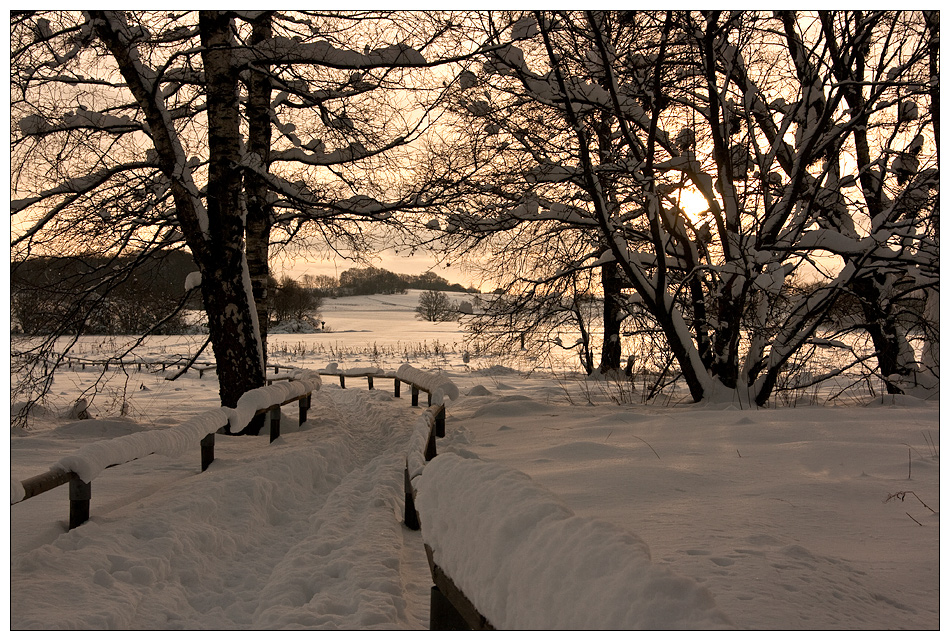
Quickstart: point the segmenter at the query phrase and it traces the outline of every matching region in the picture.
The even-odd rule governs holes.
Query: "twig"
[[[637,436],[633,435],[630,435],[648,445],[653,452],[659,460],[661,460],[658,454],[654,448],[648,442],[641,438]]]
[[[923,524],[918,521],[912,516],[909,513],[905,512],[905,514],[909,517],[916,523],[920,526],[923,527]]]
[[[176,380],[186,372],[196,361],[204,350],[211,342],[210,334],[208,338],[198,351],[189,360],[182,368],[182,369],[172,377],[167,380],[171,381]]]
[[[913,491],[900,491],[895,493],[888,495],[884,501],[886,503],[895,498],[899,499],[903,502],[906,495],[909,494],[913,495],[920,503],[934,514],[936,514],[936,512],[920,499],[920,497]]]
[[[934,459],[938,458],[937,449],[931,432],[928,429],[927,433],[922,432],[925,441],[929,447],[931,455]]]

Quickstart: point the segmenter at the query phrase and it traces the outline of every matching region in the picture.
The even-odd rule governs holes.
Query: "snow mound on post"
[[[423,539],[434,551],[434,560],[497,629],[702,629],[731,627],[729,620],[717,607],[710,593],[691,579],[677,575],[651,562],[648,546],[636,535],[607,522],[578,517],[552,494],[519,471],[475,459],[464,459],[446,452],[427,463],[416,485]]]
[[[292,398],[318,390],[321,386],[320,374],[306,370],[295,370],[292,375],[294,379],[277,382],[271,385],[250,390],[242,395],[238,401],[236,408],[222,408],[227,414],[231,432],[242,431],[259,411],[276,405],[280,405]]]
[[[432,404],[437,405],[443,405],[446,397],[454,401],[459,397],[459,391],[456,385],[444,374],[437,372],[428,372],[417,369],[407,364],[403,364],[397,371],[397,377],[427,392],[432,394]]]

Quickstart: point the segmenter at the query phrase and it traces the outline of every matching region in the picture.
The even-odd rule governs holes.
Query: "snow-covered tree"
[[[361,221],[389,221],[395,212],[424,207],[430,195],[414,174],[396,171],[434,116],[435,99],[443,88],[432,81],[413,93],[413,73],[436,65],[419,51],[429,46],[440,56],[447,50],[439,35],[451,31],[427,15],[351,14],[201,11],[197,12],[17,12],[13,17],[12,49],[13,185],[13,255],[20,260],[34,254],[80,253],[138,254],[187,245],[201,273],[200,285],[217,363],[222,403],[231,407],[246,390],[264,384],[268,258],[274,242],[292,242],[313,233],[337,251],[359,246]]]
[[[838,297],[872,281],[891,288],[898,270],[912,275],[898,290],[906,294],[937,284],[923,264],[935,265],[932,209],[914,207],[931,199],[937,186],[930,118],[913,104],[932,94],[931,76],[913,71],[927,68],[933,39],[921,14],[840,12],[821,14],[638,12],[537,13],[516,21],[513,27],[525,41],[494,52],[471,86],[485,89],[467,105],[503,143],[509,166],[534,182],[504,214],[473,215],[467,227],[510,234],[511,228],[544,220],[576,230],[595,230],[603,249],[574,256],[574,271],[616,261],[631,301],[647,312],[660,327],[694,399],[736,398],[743,403],[767,403],[787,362],[820,333],[830,307]],[[813,267],[828,274],[827,284],[786,299],[785,283]],[[549,138],[540,141],[508,115],[533,108],[543,115]],[[879,292],[861,297],[890,319],[895,309]],[[700,195],[706,211],[689,215],[680,204],[686,193]],[[872,135],[876,156],[865,159],[860,140]],[[892,190],[879,214],[872,205]],[[895,334],[884,321],[882,335],[893,341]],[[868,124],[886,125],[890,114],[890,129],[871,131]],[[845,78],[863,65],[872,71]],[[879,360],[888,351],[876,345]]]

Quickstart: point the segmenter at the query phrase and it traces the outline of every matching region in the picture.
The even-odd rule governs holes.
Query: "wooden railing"
[[[494,630],[495,628],[455,583],[449,575],[434,561],[433,551],[429,544],[424,544],[433,584],[430,588],[430,615],[429,624],[430,630],[452,631],[457,630]],[[413,436],[423,435],[423,438],[412,439],[405,469],[405,510],[404,523],[410,530],[421,530],[421,518],[416,506],[417,490],[414,482],[423,472],[424,464],[437,456],[435,438],[444,436],[444,405],[436,408],[430,408],[429,413],[434,409],[431,421],[424,414],[418,424]],[[412,460],[420,456],[419,442],[425,443],[420,455],[424,462],[413,465]],[[437,423],[436,416],[441,416],[441,421]]]
[[[98,359],[81,357],[70,354],[62,354],[53,352],[47,360],[48,365],[62,367],[72,370],[79,366],[84,371],[87,366],[101,368],[108,372],[110,367],[117,367],[122,369],[142,371],[143,365],[147,370],[164,372],[169,368],[173,368],[197,371],[200,379],[206,371],[212,371],[216,369],[216,364],[209,361],[191,361],[188,357],[182,356],[161,359],[143,358],[108,358]],[[290,370],[295,368],[275,363],[267,366],[268,371],[273,368],[276,375],[282,370]]]
[[[21,502],[69,483],[69,530],[89,521],[92,481],[85,482],[77,472],[57,467],[22,481],[23,494],[14,503]],[[386,373],[381,370],[363,370],[355,372],[322,370],[311,373],[326,376],[340,377],[341,387],[345,387],[345,378],[366,378],[369,390],[374,388],[374,378],[394,379],[394,396],[399,398],[403,382],[411,388],[411,404],[418,407],[420,391],[426,392],[431,406],[434,390],[430,390],[406,377],[400,378],[398,373]],[[300,425],[307,421],[311,400],[312,390],[286,399],[281,403],[259,408],[252,415],[270,414],[270,443],[280,437],[281,406],[297,401]],[[229,426],[225,418],[218,429],[214,429],[200,439],[200,468],[203,473],[214,460],[215,433]],[[445,416],[444,405],[440,405],[437,420],[439,436],[444,435]],[[267,385],[282,381],[294,380],[294,374],[270,377]],[[123,462],[126,463],[156,453],[148,452]],[[124,463],[116,463],[105,467],[110,468]],[[431,452],[434,457],[434,441]]]
[[[430,628],[434,630],[481,629],[724,629],[733,626],[703,586],[652,561],[646,544],[633,533],[611,522],[577,515],[547,489],[519,471],[501,464],[445,453],[428,463],[416,482],[419,492],[416,501],[422,523],[422,537],[433,581],[430,598]]]
[[[429,407],[418,420],[412,434],[404,472],[405,497],[404,508],[404,523],[407,528],[417,531],[421,529],[420,515],[416,507],[417,490],[415,482],[423,473],[425,464],[437,456],[436,438],[445,437],[445,404],[431,405],[433,394],[429,393]],[[491,630],[495,629],[446,573],[434,562],[432,549],[425,544],[426,552],[433,584],[430,589],[430,630]]]
[[[18,503],[69,483],[69,516],[68,529],[72,529],[88,521],[90,513],[91,491],[91,481],[85,483],[77,472],[60,468],[56,468],[29,478],[21,482],[23,494]],[[270,414],[270,443],[280,436],[281,406],[297,401],[298,405],[300,426],[307,420],[307,412],[311,403],[311,391],[289,398],[280,404],[258,409],[253,415]],[[215,432],[211,432],[200,440],[200,457],[201,471],[205,472],[214,459]],[[156,453],[149,452],[141,456],[130,459],[126,463]],[[105,467],[112,468],[124,463],[116,463]],[[221,428],[227,428],[226,422]]]

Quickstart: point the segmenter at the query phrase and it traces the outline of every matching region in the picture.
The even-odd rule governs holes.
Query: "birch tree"
[[[271,12],[89,12],[23,13],[15,16],[12,57],[14,70],[13,154],[19,169],[13,182],[13,254],[76,252],[83,246],[98,251],[141,253],[186,244],[199,268],[200,282],[218,372],[222,404],[233,406],[244,391],[264,384],[267,262],[273,241],[292,242],[314,231],[330,244],[359,242],[360,221],[389,221],[397,211],[424,208],[428,195],[410,174],[393,176],[390,154],[409,147],[434,119],[432,103],[424,104],[409,90],[406,70],[435,66],[406,41],[412,39],[424,48],[439,39],[439,27],[428,33],[398,28],[405,21],[381,14],[278,14]],[[390,104],[373,92],[389,93],[398,86],[407,90]],[[366,169],[389,174],[385,184]],[[443,89],[422,92],[427,99]]]

